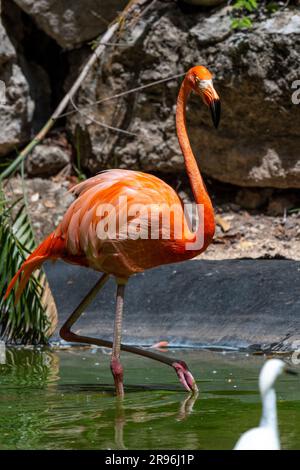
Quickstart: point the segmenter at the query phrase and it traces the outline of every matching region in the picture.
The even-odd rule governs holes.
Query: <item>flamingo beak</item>
[[[217,130],[220,121],[221,107],[220,101],[219,98],[215,98],[210,102],[209,106],[211,111],[212,120],[215,127]]]
[[[217,130],[220,120],[221,110],[221,106],[219,97],[216,91],[213,86],[212,80],[199,80],[195,83],[197,83],[197,91],[200,95],[206,105],[210,108],[211,112],[212,120],[215,127]]]

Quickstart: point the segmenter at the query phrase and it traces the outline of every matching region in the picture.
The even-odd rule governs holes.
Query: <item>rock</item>
[[[14,58],[15,58],[15,50],[2,24],[0,22],[0,66],[1,66],[6,62]]]
[[[215,6],[225,2],[225,0],[183,0],[185,3],[198,6]]]
[[[124,7],[127,3],[127,0],[111,0],[107,3],[102,0],[86,0],[83,2],[71,0],[14,0],[17,5],[34,19],[39,28],[56,40],[59,45],[64,48],[73,48],[100,35],[107,27],[110,22]]]
[[[49,80],[45,71],[36,64],[27,61],[21,51],[16,49],[17,42],[13,36],[9,27],[6,23],[14,22],[14,26],[22,37],[20,18],[17,11],[15,11],[16,7],[13,4],[10,10],[10,17],[7,16],[6,6],[5,9],[5,23],[0,23],[0,81],[4,99],[0,99],[0,156],[6,155],[20,146],[26,143],[37,129],[45,120],[45,115],[49,114],[50,100]]]
[[[269,201],[269,203],[267,209],[267,214],[271,216],[283,216],[287,210],[293,208],[295,203],[294,198],[291,198],[283,196],[278,196],[273,198]]]
[[[241,207],[247,209],[257,209],[266,204],[268,200],[272,193],[272,190],[268,189],[263,190],[263,189],[259,190],[251,189],[243,189],[238,192],[236,199],[236,203]]]
[[[300,28],[299,15],[297,12],[290,14],[286,14],[282,15],[282,12],[277,12],[273,17],[265,22],[262,29],[269,34],[283,34],[287,35],[294,34],[300,34]]]
[[[222,9],[221,12],[204,19],[201,23],[196,25],[190,30],[190,34],[194,37],[196,37],[199,45],[204,46],[211,44],[215,44],[224,40],[231,35],[231,20],[229,15],[227,14],[231,9]]]
[[[30,97],[28,83],[20,67],[17,63],[17,57],[15,49],[2,23],[0,23],[0,79],[2,82],[1,91],[2,89],[2,98],[0,101],[0,156],[3,156],[25,139],[28,132],[28,125],[33,115],[34,105]]]
[[[26,164],[26,170],[29,176],[49,176],[57,174],[61,170],[70,163],[70,156],[68,152],[57,145],[37,145],[28,158]]]
[[[189,13],[183,12],[179,5],[167,8],[163,1],[158,1],[130,31],[122,35],[122,41],[130,46],[107,51],[101,69],[97,63],[79,93],[77,103],[81,106],[140,85],[146,85],[155,80],[184,72],[196,63],[206,65],[214,72],[215,86],[222,99],[222,117],[218,132],[212,127],[209,112],[195,96],[190,100],[188,108],[188,125],[191,142],[203,173],[223,182],[248,187],[300,188],[300,105],[294,105],[291,100],[293,82],[299,79],[300,39],[298,28],[300,21],[300,10],[291,6],[270,17],[255,22],[252,30],[242,32],[231,29],[229,16],[231,11],[227,6],[212,11],[199,9]],[[177,142],[174,119],[176,99],[181,78],[142,90],[136,93],[89,108],[87,113],[94,119],[136,133],[135,138],[103,129],[82,116],[74,115],[68,119],[68,127],[79,140],[83,167],[93,172],[109,167],[123,167],[172,173],[184,170],[183,159]]]
[[[5,65],[1,67],[0,78],[5,84],[6,91],[5,96],[5,104],[0,102],[0,157],[15,149],[29,138],[30,134],[30,123],[33,117],[34,109],[34,103],[30,96],[30,92],[28,83],[24,75],[22,70],[17,63],[9,61]]]
[[[4,187],[6,196],[11,202],[23,196],[24,185],[25,183],[25,193],[30,202],[29,207],[29,214],[37,241],[40,242],[54,230],[61,221],[69,206],[73,202],[74,198],[68,190],[70,186],[68,180],[55,182],[53,178],[25,178],[25,182],[19,175],[6,181],[5,188]]]

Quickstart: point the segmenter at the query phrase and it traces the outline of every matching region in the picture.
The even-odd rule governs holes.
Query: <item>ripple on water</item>
[[[231,449],[242,432],[258,423],[260,412],[260,401],[257,388],[257,377],[263,359],[242,354],[199,351],[176,351],[177,355],[187,361],[198,381],[200,393],[197,398],[189,396],[181,388],[173,371],[160,364],[126,354],[122,358],[125,370],[126,394],[123,403],[115,398],[109,367],[109,357],[100,351],[68,349],[64,350],[10,348],[7,352],[7,363],[0,366],[0,449],[209,449]],[[284,448],[300,448],[300,392],[297,381],[287,377],[279,380],[278,384],[280,432]]]

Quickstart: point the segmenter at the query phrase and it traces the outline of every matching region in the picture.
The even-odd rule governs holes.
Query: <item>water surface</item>
[[[167,351],[169,355],[186,360],[198,382],[200,393],[196,399],[188,395],[181,387],[173,370],[167,366],[128,354],[122,355],[125,372],[126,396],[122,403],[114,397],[108,352],[97,349],[84,349],[72,348],[63,350],[12,348],[6,352],[6,364],[0,365],[0,449],[231,449],[241,433],[258,424],[261,408],[257,385],[257,376],[265,358],[250,356],[244,353],[220,353],[204,351]],[[300,379],[290,376],[282,376],[277,383],[278,409],[282,446],[286,449],[300,449]]]

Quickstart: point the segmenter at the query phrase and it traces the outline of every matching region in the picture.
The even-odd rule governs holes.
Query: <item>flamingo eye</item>
[[[196,85],[200,86],[200,83],[201,81],[199,77],[195,75],[194,79],[195,77],[195,81]]]

